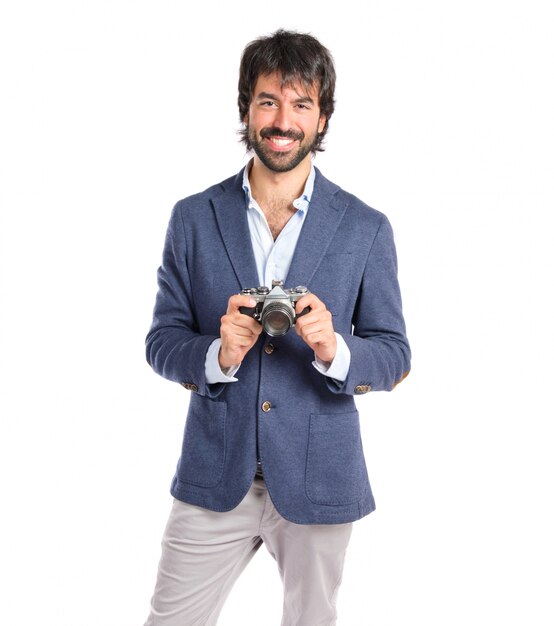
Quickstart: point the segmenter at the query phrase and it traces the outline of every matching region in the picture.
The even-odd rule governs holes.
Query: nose
[[[285,131],[291,129],[292,125],[292,117],[291,112],[289,107],[285,105],[281,105],[277,111],[274,122],[276,126]]]

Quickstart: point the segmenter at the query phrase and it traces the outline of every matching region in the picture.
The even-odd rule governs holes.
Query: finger
[[[295,323],[297,329],[303,332],[307,329],[317,324],[323,327],[327,326],[328,328],[333,329],[332,322],[332,315],[327,309],[320,309],[318,310],[313,310],[305,315],[298,318]]]
[[[221,330],[222,335],[231,337],[235,335],[238,336],[242,336],[251,338],[258,335],[260,331],[259,330],[260,325],[257,321],[242,314],[237,314],[236,317],[227,316],[225,319],[222,319]],[[245,317],[247,321],[243,321]]]
[[[237,312],[228,316],[230,322],[234,327],[247,329],[253,333],[258,334],[261,332],[261,326],[258,320],[249,315],[243,313]]]
[[[239,311],[239,307],[246,307],[251,308],[256,305],[256,301],[248,295],[237,294],[230,297],[228,301],[227,314],[231,314]]]
[[[253,343],[253,336],[245,337],[247,336],[238,336],[234,335],[230,340],[227,347],[232,349],[233,348],[250,348]]]
[[[295,310],[297,314],[302,312],[306,307],[308,307],[313,310],[323,310],[326,308],[324,304],[315,294],[311,293],[304,296],[297,301],[295,306]]]
[[[311,344],[315,343],[319,341],[323,341],[331,337],[333,333],[327,327],[315,326],[311,326],[307,329],[304,329],[300,334],[301,338],[305,341]]]
[[[232,339],[235,337],[243,337],[249,339],[253,337],[254,335],[253,331],[247,328],[236,326],[230,323],[230,325],[222,327],[222,335],[227,338]]]

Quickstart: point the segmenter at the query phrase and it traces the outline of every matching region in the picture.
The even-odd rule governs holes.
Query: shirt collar
[[[293,201],[293,206],[297,209],[305,212],[308,210],[312,195],[315,181],[315,168],[312,161],[310,171],[310,172],[305,184],[303,192],[298,198]],[[251,189],[249,179],[249,174],[252,163],[251,160],[244,169],[243,176],[243,189],[245,193],[248,207],[252,206],[253,203],[257,204],[251,194]]]

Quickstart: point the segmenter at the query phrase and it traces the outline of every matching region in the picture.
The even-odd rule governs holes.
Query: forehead
[[[261,74],[258,78],[254,87],[253,96],[257,97],[261,92],[274,94],[276,96],[286,96],[292,98],[310,98],[314,103],[318,103],[318,84],[307,84],[300,79],[300,77],[285,78],[279,73],[273,73],[271,74]]]

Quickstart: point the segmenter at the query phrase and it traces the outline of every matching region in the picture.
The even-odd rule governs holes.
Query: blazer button
[[[269,412],[271,409],[272,404],[268,401],[263,402],[263,403],[261,407],[264,412]]]
[[[272,354],[274,352],[275,348],[275,347],[272,343],[268,343],[264,348],[264,352],[268,355]]]
[[[186,389],[193,392],[197,392],[198,390],[198,386],[193,383],[186,382],[182,382],[181,385]]]
[[[372,390],[370,385],[359,385],[355,387],[354,392],[357,394],[363,394],[367,393]]]

